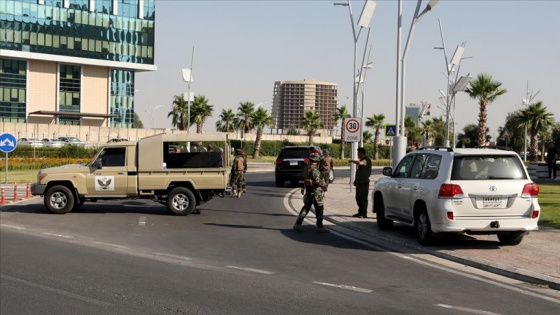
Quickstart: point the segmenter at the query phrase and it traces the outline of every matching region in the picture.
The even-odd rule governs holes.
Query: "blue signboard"
[[[397,136],[396,131],[396,125],[386,125],[385,128],[385,136],[388,137],[392,137]]]
[[[13,151],[16,147],[17,145],[17,141],[15,137],[12,134],[8,133],[4,133],[0,135],[0,151],[8,153]]]

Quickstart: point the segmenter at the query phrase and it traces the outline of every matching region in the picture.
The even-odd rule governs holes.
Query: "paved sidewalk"
[[[354,218],[350,215],[357,213],[357,206],[354,198],[355,190],[350,186],[348,177],[338,177],[329,187],[325,201],[325,219],[337,225],[353,230],[371,238],[382,240],[379,245],[388,244],[401,246],[412,253],[426,253],[519,280],[541,285],[560,290],[560,230],[543,227],[538,231],[526,235],[522,243],[516,246],[500,246],[496,235],[481,235],[444,238],[436,241],[434,246],[426,247],[419,244],[412,228],[396,223],[393,230],[385,231],[380,230],[377,226],[371,203],[371,192],[370,194],[367,219]],[[298,213],[303,205],[302,197],[299,188],[290,192],[292,211]],[[383,175],[372,175],[370,189],[373,189],[374,182]],[[307,217],[314,222],[314,215],[310,213]]]

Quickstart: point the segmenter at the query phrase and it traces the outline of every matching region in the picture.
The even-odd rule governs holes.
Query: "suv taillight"
[[[280,164],[283,163],[283,158],[278,157],[276,160],[276,164]]]
[[[441,198],[462,198],[463,196],[463,192],[460,186],[455,184],[442,184],[439,191],[438,197]]]
[[[540,189],[538,185],[534,183],[527,183],[529,184],[525,184],[523,189],[521,197],[525,198],[536,197],[537,197]]]

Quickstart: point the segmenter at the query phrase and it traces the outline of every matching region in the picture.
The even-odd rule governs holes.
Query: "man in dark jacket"
[[[358,213],[354,214],[353,217],[363,218],[367,218],[367,212],[368,200],[370,177],[372,169],[371,159],[367,156],[364,147],[357,148],[358,154],[358,160],[349,160],[349,163],[353,163],[357,165],[355,176],[354,185],[356,188],[355,198],[358,206]]]
[[[558,152],[554,144],[555,143],[551,143],[547,151],[547,159],[546,157],[549,175],[548,177],[551,179],[556,179],[556,161],[558,156]]]

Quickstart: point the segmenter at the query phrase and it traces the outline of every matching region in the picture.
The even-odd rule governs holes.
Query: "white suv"
[[[532,182],[524,165],[518,154],[514,152],[495,149],[454,149],[446,147],[427,147],[408,153],[400,162],[394,170],[390,167],[383,168],[383,177],[378,180],[373,191],[373,211],[377,216],[377,223],[380,229],[390,229],[393,225],[393,220],[415,227],[419,241],[422,245],[429,245],[434,235],[440,233],[496,234],[502,245],[518,245],[529,231],[539,230],[537,224],[540,214],[538,200],[539,186]]]

